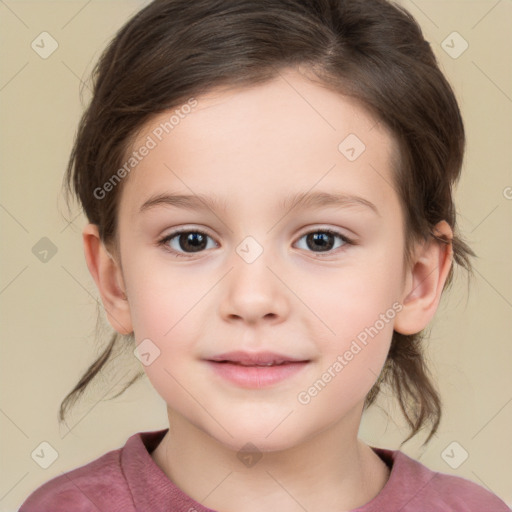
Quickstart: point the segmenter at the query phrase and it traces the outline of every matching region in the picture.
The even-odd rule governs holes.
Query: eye
[[[299,240],[305,239],[306,244],[306,248],[319,253],[319,257],[324,255],[320,253],[329,253],[327,255],[332,254],[333,250],[348,245],[355,245],[354,241],[350,239],[341,233],[330,229],[316,229],[318,230],[311,231],[303,235]],[[342,242],[335,247],[335,239],[338,238]],[[320,249],[320,251],[316,251],[315,249]]]
[[[166,236],[158,242],[159,245],[163,245],[168,250],[178,257],[186,257],[185,254],[194,254],[192,253],[200,252],[207,248],[207,239],[211,237],[203,231],[195,230],[190,230],[183,229],[174,232]],[[184,254],[180,252],[179,249],[183,249],[186,253]],[[170,244],[167,242],[173,242]]]
[[[200,252],[208,248],[208,239],[214,240],[206,233],[199,230],[182,229],[171,233],[158,241],[158,245],[164,246],[167,250],[177,257],[186,257],[187,254],[192,254]],[[355,245],[354,241],[350,239],[341,233],[330,229],[318,229],[304,234],[298,240],[306,239],[306,249],[317,252],[320,257],[324,255],[320,253],[326,253],[331,254],[333,250],[346,245]],[[338,238],[342,242],[335,247],[334,239]],[[219,246],[214,242],[214,247]],[[320,252],[315,250],[320,248]]]

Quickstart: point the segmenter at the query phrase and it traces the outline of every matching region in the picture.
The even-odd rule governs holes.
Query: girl
[[[413,435],[430,424],[429,441],[439,427],[441,402],[422,358],[422,330],[429,324],[452,277],[452,260],[469,271],[472,252],[457,233],[452,188],[460,176],[464,147],[464,130],[457,102],[416,22],[404,9],[380,0],[162,0],[149,4],[120,30],[96,66],[94,96],[81,122],[68,167],[68,185],[77,194],[89,221],[83,232],[86,261],[100,294],[109,321],[118,334],[63,402],[60,419],[120,345],[134,351],[151,383],[167,404],[169,429],[135,433],[123,447],[41,485],[22,505],[20,512],[95,511],[342,511],[503,512],[509,510],[503,501],[482,487],[463,478],[436,473],[401,452],[368,446],[357,438],[362,412],[373,403],[384,383],[392,386]]]

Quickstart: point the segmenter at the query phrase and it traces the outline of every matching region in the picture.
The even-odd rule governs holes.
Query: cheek
[[[315,288],[311,288],[307,303],[315,312],[321,320],[312,323],[318,330],[311,329],[309,336],[317,341],[321,359],[321,367],[325,372],[319,376],[318,388],[322,390],[322,397],[319,401],[327,406],[329,399],[340,400],[344,403],[352,403],[363,398],[375,382],[385,362],[390,346],[395,318],[402,306],[397,300],[402,269],[398,255],[390,251],[386,253],[375,253],[371,259],[322,278]]]
[[[181,275],[165,273],[165,269],[157,268],[153,265],[150,272],[134,273],[130,289],[130,313],[136,342],[140,353],[145,351],[151,354],[151,363],[142,365],[146,375],[159,394],[169,403],[180,401],[186,406],[186,397],[182,397],[182,389],[179,384],[190,379],[190,372],[184,363],[190,360],[194,346],[193,340],[197,337],[197,330],[201,323],[197,320],[201,310],[201,299],[208,287],[197,289]]]
[[[366,396],[375,383],[385,363],[389,349],[393,332],[393,318],[396,310],[389,308],[383,318],[370,323],[365,321],[362,314],[359,318],[352,318],[351,329],[356,333],[352,336],[340,336],[330,343],[325,343],[321,349],[322,353],[318,374],[304,384],[296,398],[299,409],[304,416],[321,417],[322,421],[330,423],[335,421],[363,402]],[[354,328],[357,322],[362,328]]]
[[[396,314],[397,302],[400,290],[401,266],[395,263],[392,258],[377,257],[372,259],[323,274],[319,273],[308,285],[302,285],[297,288],[297,294],[306,298],[307,304],[316,318],[313,323],[318,329],[315,333],[311,331],[310,335],[320,335],[327,347],[335,345],[337,340],[341,342],[354,338],[377,323],[377,329],[385,331],[389,334],[392,330],[393,320]],[[383,314],[385,323],[380,322]]]
[[[141,264],[134,260],[131,276],[128,286],[130,294],[130,312],[135,333],[136,339],[151,338],[160,339],[164,342],[173,336],[176,329],[183,321],[197,316],[197,307],[202,297],[211,285],[206,282],[192,282],[188,272],[178,272],[174,264],[174,270],[160,262],[153,262],[145,268],[151,269],[146,271],[141,270]]]
[[[154,388],[167,404],[171,404],[187,417],[197,415],[196,405],[188,393],[195,389],[193,360],[195,347],[195,341],[198,337],[198,330],[201,323],[197,316],[203,314],[200,299],[205,292],[204,288],[192,292],[183,279],[169,277],[162,279],[155,279],[159,272],[153,268],[151,275],[137,281],[132,288],[135,298],[130,304],[135,338],[140,347],[149,347],[149,352],[153,355],[150,364],[144,365],[143,369]],[[172,282],[173,286],[168,285]]]

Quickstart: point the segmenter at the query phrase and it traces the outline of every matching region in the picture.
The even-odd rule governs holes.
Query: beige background
[[[85,264],[81,242],[84,219],[76,210],[68,216],[60,188],[72,141],[83,106],[79,96],[80,80],[87,78],[100,53],[119,27],[145,3],[140,1],[5,1],[0,1],[1,44],[0,105],[2,117],[0,217],[3,245],[0,273],[1,338],[2,342],[0,411],[1,455],[0,512],[16,510],[29,493],[52,477],[78,467],[123,444],[133,432],[167,428],[164,403],[145,378],[113,402],[100,401],[127,369],[140,364],[134,357],[119,363],[118,372],[76,409],[69,423],[71,431],[57,424],[57,411],[60,403],[107,339],[94,340],[98,294]],[[511,52],[512,3],[508,1],[402,1],[419,21],[460,101],[468,135],[468,149],[457,197],[460,227],[477,254],[475,278],[468,298],[465,278],[458,278],[452,292],[444,298],[433,325],[429,352],[432,370],[439,383],[445,406],[441,429],[426,449],[419,448],[423,437],[405,444],[403,451],[435,470],[464,477],[485,486],[512,506],[512,371],[512,271],[512,164],[511,157],[512,71],[508,60]],[[369,444],[395,449],[406,434],[395,408],[382,403],[395,416],[387,421],[381,409],[371,410],[363,419],[360,435]],[[60,46],[51,56],[43,60],[30,46],[42,31],[48,31]],[[58,452],[58,459],[44,470],[31,458],[31,453],[45,440]],[[453,470],[440,454],[454,440],[470,454],[466,461]],[[456,59],[444,51],[442,42],[456,30],[470,46]],[[45,264],[31,251],[43,236],[49,238],[58,250]],[[454,49],[460,49],[461,40],[455,39]],[[89,90],[85,88],[84,103],[89,99]]]

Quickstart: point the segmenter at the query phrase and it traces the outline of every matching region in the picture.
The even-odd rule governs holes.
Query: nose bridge
[[[251,235],[248,235],[236,246],[235,251],[240,259],[247,265],[252,265],[257,262],[257,266],[262,266],[262,261],[265,262],[270,251],[269,242],[270,237],[265,237],[263,240],[261,236],[256,237]]]
[[[235,283],[242,284],[253,290],[258,289],[261,285],[268,286],[268,281],[275,279],[268,267],[272,267],[272,261],[276,264],[275,254],[269,244],[270,237],[266,237],[263,241],[261,236],[257,238],[251,235],[247,235],[235,248],[235,254],[233,258],[234,272],[233,279]]]
[[[284,293],[286,289],[276,276],[276,270],[272,268],[276,266],[275,250],[267,246],[271,237],[266,237],[262,243],[253,236],[247,235],[235,248],[232,260],[232,269],[228,278],[227,292],[223,300],[223,313],[244,318],[249,321],[255,321],[266,316],[282,315],[284,311],[283,306],[285,304]]]

